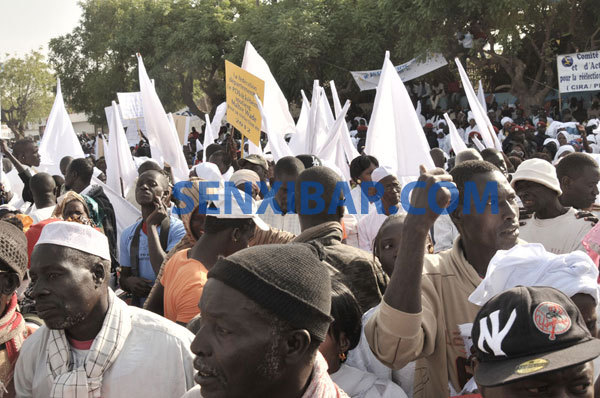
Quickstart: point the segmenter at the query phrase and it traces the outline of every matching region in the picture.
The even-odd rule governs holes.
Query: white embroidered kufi
[[[377,182],[381,181],[382,179],[390,175],[394,175],[393,171],[390,167],[386,166],[380,166],[373,171],[371,176],[372,180],[372,181]]]
[[[110,253],[108,241],[105,235],[92,227],[74,222],[60,221],[56,221],[45,226],[36,245],[47,244],[51,244],[76,249],[102,258],[110,261]]]

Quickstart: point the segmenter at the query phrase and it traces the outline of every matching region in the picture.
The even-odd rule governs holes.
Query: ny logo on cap
[[[480,335],[477,343],[479,348],[482,352],[489,353],[484,347],[484,342],[486,342],[489,348],[493,351],[495,356],[506,356],[501,347],[503,340],[510,330],[516,319],[516,309],[513,309],[509,318],[505,326],[500,331],[499,318],[500,310],[494,311],[487,317],[480,318]],[[488,318],[490,318],[492,330],[490,335],[488,327]]]

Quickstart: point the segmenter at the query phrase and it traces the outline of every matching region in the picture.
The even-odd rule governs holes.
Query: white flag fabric
[[[214,143],[215,138],[213,133],[211,124],[210,119],[208,114],[205,114],[205,127],[204,134],[203,153],[203,157],[202,162],[206,162],[208,160],[206,154],[206,149],[210,144]]]
[[[475,134],[472,138],[474,144],[480,152],[486,149],[482,142],[480,141],[476,135]]]
[[[359,156],[359,154],[352,142],[347,124],[345,122],[342,126],[342,133],[340,137],[340,141],[345,155],[348,163],[349,163],[355,158]],[[339,118],[342,108],[334,81],[330,81],[330,88],[331,88],[336,118]]]
[[[487,114],[487,105],[485,97],[485,94],[483,89],[482,82],[483,81],[479,80],[478,85],[478,89],[477,96],[480,103],[485,113]]]
[[[71,156],[74,158],[82,158],[85,156],[73,127],[64,103],[61,89],[60,78],[57,81],[57,91],[54,103],[49,116],[39,147],[39,152],[41,160],[39,170],[45,171],[52,175],[61,175],[59,164],[61,159],[66,156]]]
[[[266,114],[264,113],[264,109],[261,102],[259,97],[255,93],[255,99],[260,112],[262,117],[264,130],[267,135],[268,140],[270,149],[273,159],[275,163],[283,157],[289,156],[293,156],[291,151],[281,134],[277,134],[271,131],[270,124],[270,120]]]
[[[386,56],[384,61],[375,99],[371,118],[368,129],[365,153],[376,157],[380,165],[390,167],[400,179],[413,178],[420,176],[419,166],[423,165],[428,169],[435,168],[434,164],[429,153],[430,149],[411,100],[405,87],[389,58],[389,52],[386,52]]]
[[[341,143],[341,135],[345,134],[343,131],[342,126],[346,126],[345,116],[350,106],[350,101],[347,100],[344,106],[341,110],[337,119],[332,126],[328,134],[329,138],[321,150],[316,155],[323,160],[327,161],[334,164],[346,181],[350,181],[351,179],[348,162],[347,162],[343,147]]]
[[[279,134],[283,137],[286,134],[295,132],[295,126],[294,121],[289,111],[288,102],[272,74],[268,65],[262,57],[258,53],[248,40],[245,47],[244,55],[241,68],[245,70],[264,81],[264,95],[263,106],[265,115],[269,118],[270,129],[275,133]],[[262,131],[266,131],[263,123]]]
[[[109,128],[109,135],[108,148],[106,153],[107,175],[107,185],[114,191],[125,197],[130,189],[134,188],[135,181],[137,177],[137,170],[130,151],[124,129],[121,120],[117,104],[113,100],[111,118],[107,120]]]
[[[141,55],[138,54],[139,78],[143,109],[147,132],[147,137],[149,141],[153,160],[157,160],[162,165],[165,161],[171,166],[173,175],[175,182],[187,180],[189,175],[187,165],[180,140],[176,131],[170,122],[153,85],[150,80],[146,71]]]
[[[307,98],[303,90],[301,90],[302,100],[302,105],[299,117],[296,126],[296,131],[291,137],[289,142],[289,146],[291,150],[294,155],[307,154],[307,133],[309,121],[310,107],[310,103]]]
[[[454,124],[450,118],[447,113],[444,113],[444,117],[449,128],[449,131],[451,146],[456,156],[460,152],[468,149],[465,143],[459,134]]]
[[[314,80],[313,85],[312,95],[310,105],[310,111],[308,116],[308,120],[306,136],[306,145],[305,149],[307,154],[313,154],[315,151],[315,142],[316,132],[319,128],[318,123],[319,104],[319,100],[321,93],[321,89],[318,80]]]
[[[125,199],[121,197],[121,195],[99,180],[95,177],[92,177],[91,184],[101,186],[105,194],[111,203],[115,212],[117,235],[117,242],[120,242],[120,237],[123,230],[137,221],[141,218],[141,212],[134,206]]]
[[[474,91],[470,81],[459,59],[454,58],[458,68],[464,90],[480,134],[482,135],[483,143],[487,148],[495,148],[501,151],[502,149],[500,142],[497,137],[489,119]]]
[[[213,118],[211,126],[214,139],[218,138],[223,118],[225,117],[227,109],[227,103],[223,101],[216,109],[215,114]],[[212,143],[214,142],[209,142]]]

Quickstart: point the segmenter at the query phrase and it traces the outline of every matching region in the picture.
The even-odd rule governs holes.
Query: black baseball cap
[[[556,289],[548,287],[526,287],[518,286],[497,295],[485,304],[478,313],[473,324],[472,333],[473,348],[479,363],[475,373],[475,381],[482,386],[493,387],[535,375],[553,371],[587,362],[600,355],[600,340],[592,337],[577,307],[568,296]]]

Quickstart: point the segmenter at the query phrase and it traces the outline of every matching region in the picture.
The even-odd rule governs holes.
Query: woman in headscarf
[[[73,191],[68,191],[61,202],[56,207],[51,218],[59,218],[68,221],[77,220],[85,224],[89,224],[85,220],[88,220],[90,225],[103,231],[103,227],[99,211],[98,203],[93,199],[86,195],[81,195]]]

